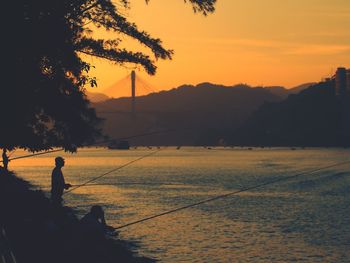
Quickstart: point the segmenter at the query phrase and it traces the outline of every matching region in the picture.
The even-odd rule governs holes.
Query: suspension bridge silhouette
[[[105,111],[99,113],[129,113],[136,114],[136,101],[138,96],[145,95],[159,92],[152,85],[142,78],[136,74],[136,73],[133,69],[130,74],[127,75],[113,84],[101,92],[113,98],[119,97],[118,95],[114,95],[120,93],[121,90],[130,89],[130,95],[131,100],[130,111],[124,112],[126,111],[109,111],[111,112]]]

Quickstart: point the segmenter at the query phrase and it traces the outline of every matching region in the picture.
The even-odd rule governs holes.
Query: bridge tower
[[[136,94],[135,96],[136,92],[136,72],[133,70],[131,73],[131,110],[133,117],[135,114],[135,110]]]

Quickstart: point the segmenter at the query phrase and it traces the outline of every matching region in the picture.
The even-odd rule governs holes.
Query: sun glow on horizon
[[[301,0],[288,1],[270,0],[263,1],[257,0],[246,1],[242,0],[218,0],[215,13],[205,17],[198,14],[193,14],[189,5],[184,5],[183,1],[175,0],[164,1],[158,0],[153,0],[147,5],[142,1],[131,1],[132,5],[128,17],[133,21],[153,36],[162,39],[166,48],[174,49],[175,53],[172,61],[160,61],[156,63],[158,70],[156,76],[148,76],[140,66],[136,68],[137,73],[149,82],[155,90],[167,90],[185,84],[196,84],[204,82],[209,82],[226,85],[233,85],[239,83],[247,83],[251,85],[273,86],[280,85],[290,88],[306,82],[315,82],[332,74],[338,66],[350,67],[350,4],[349,0],[310,0],[306,2]],[[91,73],[97,77],[99,87],[89,91],[101,92],[129,74],[134,67],[130,65],[123,67],[95,58],[87,58],[95,67]],[[128,40],[123,44],[137,50],[140,46]],[[130,90],[121,88],[118,94],[122,96],[130,96]],[[110,38],[116,37],[111,32],[102,34]]]

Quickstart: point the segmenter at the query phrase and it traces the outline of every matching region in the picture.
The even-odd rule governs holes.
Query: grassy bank
[[[125,247],[126,242],[114,239],[101,238],[88,236],[82,232],[78,219],[73,210],[67,207],[56,209],[53,208],[49,200],[42,191],[32,190],[33,187],[28,182],[16,177],[13,173],[0,170],[0,223],[6,231],[9,245],[14,253],[18,262],[53,263],[59,262],[72,263],[82,262],[93,263],[121,262],[125,263],[132,262],[138,262],[143,263],[154,262],[154,260],[138,257]]]

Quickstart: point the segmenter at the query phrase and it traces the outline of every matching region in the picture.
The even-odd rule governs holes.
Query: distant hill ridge
[[[335,82],[331,80],[318,83],[295,95],[291,95],[287,99],[280,102],[272,102],[266,103],[262,106],[238,129],[231,134],[229,141],[233,144],[237,144],[255,146],[342,146],[350,147],[350,97],[346,96],[337,96],[335,93]]]
[[[93,92],[86,91],[86,95],[89,100],[93,103],[96,103],[108,100],[109,99],[111,98],[104,94],[103,93]]]
[[[113,138],[125,137],[136,134],[140,134],[160,130],[175,130],[177,131],[163,136],[159,135],[151,137],[135,139],[132,143],[136,145],[142,144],[151,145],[193,145],[216,144],[218,139],[227,136],[229,132],[237,128],[251,116],[251,114],[266,102],[280,102],[288,96],[289,90],[282,87],[251,87],[245,84],[240,84],[232,86],[219,85],[208,83],[202,83],[195,86],[191,85],[185,85],[169,90],[137,97],[136,102],[136,114],[133,118],[130,113],[131,109],[131,98],[125,98],[110,99],[94,104],[99,116],[105,119],[104,128],[105,133]]]
[[[297,94],[302,91],[316,84],[316,83],[311,82],[309,83],[305,83],[289,89],[285,89],[287,88],[280,86],[276,86],[266,87],[264,88],[268,90],[272,93],[279,96],[284,99],[286,99],[289,95],[293,94]]]
[[[284,98],[288,97],[288,95],[292,94],[296,94],[305,89],[315,84],[316,83],[308,83],[302,84],[293,88],[288,89],[282,86],[253,87],[249,85],[245,84],[237,84],[232,86],[228,86],[217,84],[213,84],[208,82],[204,82],[195,86],[193,85],[182,85],[176,88],[169,90],[158,92],[163,94],[166,92],[170,92],[176,90],[180,91],[180,90],[188,88],[209,88],[213,89],[228,88],[263,88],[269,90],[273,94]],[[111,99],[116,99],[110,97],[101,92],[95,92],[87,91],[86,94],[89,100],[94,103],[102,102]],[[144,97],[149,95],[144,95]],[[117,100],[121,98],[116,98]]]
[[[143,96],[137,97],[136,102],[136,111],[178,111],[193,110],[195,109],[209,111],[213,110],[217,111],[220,108],[224,107],[228,109],[247,108],[244,106],[251,105],[253,108],[256,103],[266,101],[278,101],[283,99],[268,90],[260,87],[252,88],[247,85],[241,84],[230,87],[208,83],[201,83],[196,86],[190,85],[185,85],[166,91],[162,91],[157,93],[153,93]],[[96,104],[99,109],[103,108],[106,110],[121,110],[130,111],[131,100],[130,97],[124,97],[122,98],[112,99]]]

